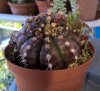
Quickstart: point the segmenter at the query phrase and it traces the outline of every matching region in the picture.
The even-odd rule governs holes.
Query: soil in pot
[[[8,4],[10,7],[13,14],[18,15],[37,15],[38,14],[38,10],[37,6],[35,2],[31,3],[21,4],[19,4],[8,2]]]

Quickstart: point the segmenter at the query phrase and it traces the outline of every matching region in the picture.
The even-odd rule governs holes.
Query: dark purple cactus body
[[[16,48],[14,44],[14,46],[13,45],[9,53],[13,52],[13,54],[18,54],[16,55],[20,57],[14,58],[14,59],[19,62],[19,66],[20,64],[23,65],[25,67],[33,69],[51,70],[54,70],[68,68],[70,64],[77,62],[80,58],[80,56],[82,53],[82,48],[85,43],[88,39],[89,38],[85,39],[84,36],[89,36],[87,35],[81,31],[81,28],[78,28],[78,31],[69,29],[69,26],[67,26],[67,19],[66,15],[65,15],[60,12],[59,13],[55,15],[48,11],[47,13],[43,13],[35,17],[33,17],[27,20],[23,26],[23,27],[20,32],[18,32],[16,36],[13,37],[15,38],[11,38],[11,40],[9,44],[9,46],[14,43],[16,44]],[[16,52],[14,52],[14,48],[18,51]]]

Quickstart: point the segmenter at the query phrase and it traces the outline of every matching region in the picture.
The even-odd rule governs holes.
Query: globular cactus
[[[71,17],[67,16],[61,12],[56,13],[58,14],[53,14],[52,12],[48,11],[49,12],[39,14],[38,16],[34,17],[32,17],[25,22],[25,24],[23,24],[23,27],[20,32],[17,33],[13,36],[12,37],[9,43],[9,45],[8,49],[13,49],[8,51],[8,59],[12,61],[12,62],[24,67],[34,69],[49,70],[53,70],[64,69],[72,66],[70,65],[72,64],[75,66],[79,65],[78,62],[81,63],[82,63],[82,59],[81,61],[83,50],[85,49],[86,43],[88,40],[88,33],[84,32],[86,33],[83,32],[84,27],[86,27],[84,23],[80,22],[73,23],[74,27],[71,24]],[[13,54],[13,59],[9,57]],[[78,23],[79,23],[78,27],[76,27]]]

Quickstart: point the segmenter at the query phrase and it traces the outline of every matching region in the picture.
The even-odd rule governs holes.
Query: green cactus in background
[[[66,7],[64,6],[66,6],[65,1],[67,0],[53,0],[53,2],[54,4],[52,9],[54,13],[56,13],[60,11],[66,13],[67,11]]]
[[[81,28],[82,27],[82,23],[80,22],[82,22],[80,18],[80,12],[78,11],[70,13],[69,13],[67,21],[67,24],[70,29],[70,30],[74,30],[78,31],[80,27]]]
[[[11,2],[20,4],[25,3],[30,3],[36,1],[34,0],[11,0]]]
[[[18,5],[19,4],[24,3],[28,3],[28,0],[17,0]]]
[[[17,0],[11,0],[12,3],[17,3]]]

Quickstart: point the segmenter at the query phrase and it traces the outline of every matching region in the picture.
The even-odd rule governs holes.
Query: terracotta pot
[[[36,2],[30,3],[20,4],[8,2],[8,4],[10,7],[13,14],[18,15],[32,15],[30,14],[35,15],[37,14],[37,7],[35,3]]]
[[[50,2],[49,1],[41,0],[35,0],[38,7],[40,13],[43,12],[44,12],[48,9],[50,8]]]
[[[15,75],[17,81],[18,91],[82,91],[82,87],[83,88],[86,75],[86,73],[88,69],[92,62],[94,56],[91,58],[85,63],[77,67],[73,68],[72,68],[61,70],[48,71],[34,70],[23,68],[14,64],[9,61],[7,61],[8,65],[10,69]],[[95,51],[94,48],[90,43],[91,50],[93,50],[95,55]]]
[[[0,13],[10,13],[11,12],[9,7],[8,4],[7,4],[9,0],[0,0]]]
[[[97,12],[96,17],[96,19],[100,19],[100,0],[99,0]]]
[[[98,0],[78,0],[78,3],[80,7],[81,13],[81,19],[86,20],[84,21],[94,20],[96,16],[96,13],[98,4]]]

